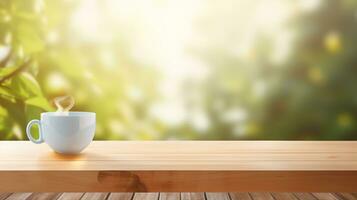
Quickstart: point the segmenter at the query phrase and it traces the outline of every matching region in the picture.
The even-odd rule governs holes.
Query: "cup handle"
[[[41,125],[40,121],[35,119],[36,120],[32,120],[27,124],[26,131],[27,135],[30,141],[34,142],[32,143],[40,144],[44,142],[41,130]],[[37,139],[33,138],[31,132],[31,127],[35,124],[39,125],[38,126],[39,132],[39,138]]]

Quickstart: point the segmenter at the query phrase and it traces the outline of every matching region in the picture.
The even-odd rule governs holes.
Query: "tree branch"
[[[32,61],[31,59],[30,59],[26,61],[15,70],[11,73],[7,75],[0,79],[0,84],[1,84],[7,80],[15,76],[26,68]]]

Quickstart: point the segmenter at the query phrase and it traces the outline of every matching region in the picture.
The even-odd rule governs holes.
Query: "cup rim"
[[[65,112],[65,114],[61,114],[60,112],[45,112],[41,113],[41,116],[47,116],[64,117],[75,117],[86,116],[90,115],[94,116],[97,114],[94,112],[76,111],[68,111],[70,112]]]

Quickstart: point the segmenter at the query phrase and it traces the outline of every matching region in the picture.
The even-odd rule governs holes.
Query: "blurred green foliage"
[[[182,96],[188,110],[195,110],[197,102],[191,101],[190,94],[199,94],[201,100],[198,107],[206,114],[210,124],[200,129],[188,122],[173,126],[151,116],[150,109],[161,97],[159,92],[160,80],[164,75],[158,70],[136,58],[130,52],[130,45],[123,35],[119,35],[99,45],[90,41],[76,39],[69,23],[74,10],[81,3],[74,1],[2,0],[0,4],[0,40],[1,44],[0,73],[0,139],[26,139],[24,130],[27,122],[31,119],[39,118],[41,111],[56,111],[50,100],[61,95],[72,95],[76,101],[74,110],[97,112],[97,126],[96,139],[286,139],[357,139],[357,95],[355,91],[357,68],[357,14],[357,2],[348,0],[339,1],[325,0],[316,10],[291,17],[284,26],[295,33],[295,39],[286,62],[277,63],[270,60],[274,45],[268,35],[263,32],[254,40],[254,46],[244,59],[219,46],[210,46],[206,48],[192,49],[191,53],[208,63],[210,72],[207,78],[201,83],[186,81],[183,88],[186,96]],[[236,21],[232,13],[222,12],[221,19],[228,26],[235,26]],[[212,19],[210,29],[203,30],[205,35],[217,30]],[[224,43],[227,47],[232,44]]]

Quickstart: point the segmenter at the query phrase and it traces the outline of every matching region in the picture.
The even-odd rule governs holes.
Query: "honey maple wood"
[[[82,153],[78,155],[63,155],[55,153],[45,144],[36,145],[26,141],[0,141],[0,191],[23,192],[158,192],[215,192],[232,191],[311,192],[329,192],[333,191],[346,192],[357,191],[357,141],[233,141],[95,141]]]
[[[343,200],[357,200],[357,193],[238,193],[236,192],[230,193],[165,193],[159,192],[161,193],[11,193],[0,193],[0,200],[45,200],[49,199],[66,200]]]

